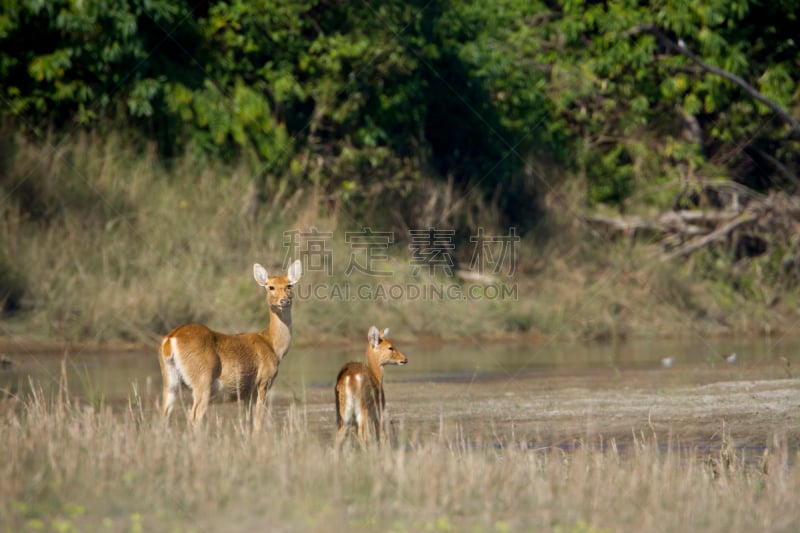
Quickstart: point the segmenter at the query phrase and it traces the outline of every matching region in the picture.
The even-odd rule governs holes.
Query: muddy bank
[[[483,445],[521,443],[531,446],[573,446],[577,440],[614,439],[621,444],[632,442],[635,435],[655,436],[664,444],[715,448],[727,439],[737,447],[764,448],[775,437],[786,438],[791,447],[800,446],[800,379],[780,376],[780,369],[773,364],[760,369],[748,368],[744,380],[740,369],[718,368],[615,370],[595,371],[575,374],[561,371],[520,373],[512,376],[475,376],[473,380],[463,376],[451,380],[391,382],[386,385],[388,413],[395,433],[402,432],[410,439],[437,434],[457,435],[467,443]],[[319,387],[306,390],[304,407],[310,426],[319,428],[320,439],[334,433],[333,391]],[[283,412],[296,397],[276,390],[272,415],[279,420]]]

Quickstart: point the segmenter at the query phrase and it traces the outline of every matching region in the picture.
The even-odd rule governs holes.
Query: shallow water
[[[507,343],[419,344],[394,342],[410,360],[407,366],[387,368],[385,389],[391,434],[404,434],[412,447],[419,437],[449,434],[467,446],[557,448],[566,450],[589,441],[614,442],[618,447],[632,446],[637,436],[659,435],[659,443],[703,451],[720,450],[729,435],[735,436],[735,449],[755,458],[777,437],[795,455],[800,445],[800,338],[630,341],[616,344],[556,343]],[[160,403],[161,377],[155,349],[147,352],[34,352],[22,349],[5,349],[0,376],[0,400],[42,390],[46,399],[66,383],[69,395],[117,410],[135,404],[156,417]],[[308,429],[324,443],[331,442],[336,431],[333,385],[342,363],[363,358],[364,346],[331,347],[294,345],[281,365],[280,374],[271,392],[267,423],[276,429],[286,422],[289,411],[301,412]],[[212,406],[208,415],[224,422],[235,422],[244,411],[234,402]],[[191,395],[185,393],[176,417],[182,419],[191,405]],[[727,362],[725,357],[736,352],[735,362]],[[666,356],[673,360],[669,367],[661,362]]]
[[[578,375],[591,386],[593,376],[597,375],[597,386],[602,387],[609,370],[619,373],[630,370],[662,369],[671,372],[682,372],[689,383],[693,374],[701,375],[711,369],[725,370],[726,375],[743,379],[757,375],[778,378],[791,375],[793,368],[785,366],[783,357],[800,367],[800,338],[782,338],[769,339],[642,340],[603,344],[558,342],[422,344],[394,342],[409,359],[409,365],[387,369],[386,383],[499,381],[500,385],[519,378]],[[24,393],[32,383],[45,390],[56,390],[66,373],[70,394],[109,400],[129,398],[134,392],[144,396],[157,395],[162,383],[155,348],[148,352],[72,351],[58,353],[27,350],[21,347],[6,347],[0,378],[1,395]],[[347,360],[362,360],[364,350],[362,346],[343,347],[307,346],[293,346],[282,365],[274,390],[292,391],[332,387],[339,369]],[[736,361],[729,363],[723,358],[736,352]],[[663,367],[663,358],[672,358],[670,368]]]

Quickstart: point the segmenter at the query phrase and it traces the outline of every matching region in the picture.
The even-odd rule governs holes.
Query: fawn
[[[385,399],[383,387],[383,366],[389,364],[404,365],[409,361],[387,338],[389,331],[387,327],[382,333],[373,325],[368,331],[368,343],[366,351],[365,363],[353,362],[346,363],[339,372],[335,388],[338,432],[336,441],[337,449],[340,448],[346,436],[349,426],[356,426],[358,438],[362,445],[366,444],[368,431],[367,424],[371,422],[376,440],[380,443],[381,435],[382,414],[385,407]]]

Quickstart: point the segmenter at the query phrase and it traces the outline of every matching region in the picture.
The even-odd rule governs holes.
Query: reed
[[[319,431],[300,402],[273,411],[263,431],[251,432],[245,409],[213,410],[203,426],[193,429],[184,424],[161,425],[155,398],[132,396],[126,405],[91,404],[70,396],[65,383],[49,396],[33,385],[30,393],[0,401],[0,455],[0,521],[6,531],[242,531],[254,529],[325,531],[347,528],[363,531],[650,531],[793,531],[800,518],[796,495],[800,489],[797,455],[783,438],[769,441],[764,456],[755,459],[725,446],[711,453],[658,441],[660,436],[638,434],[624,444],[589,434],[566,447],[531,448],[495,423],[497,435],[491,440],[467,433],[443,417],[437,430],[427,431],[413,418],[402,421],[390,445],[367,450],[353,448],[338,456],[334,451],[334,431]]]
[[[788,289],[775,298],[775,289],[750,279],[751,293],[764,293],[763,301],[747,299],[725,284],[697,279],[689,262],[685,267],[660,262],[656,248],[642,243],[606,239],[573,224],[579,206],[548,205],[541,227],[526,234],[516,249],[516,273],[498,279],[510,292],[506,298],[470,298],[468,291],[482,284],[458,277],[414,272],[408,236],[398,223],[460,230],[456,251],[460,269],[469,267],[471,245],[464,233],[497,220],[494,210],[472,194],[459,199],[450,182],[434,195],[424,214],[416,212],[428,180],[406,198],[378,187],[359,196],[370,209],[360,213],[335,193],[307,184],[265,179],[262,192],[254,187],[255,171],[245,163],[216,164],[187,153],[166,164],[149,148],[130,146],[123,132],[105,135],[77,134],[63,143],[53,138],[37,143],[19,138],[0,147],[7,171],[0,179],[0,335],[72,342],[121,340],[151,345],[177,324],[201,321],[222,332],[246,331],[265,321],[262,302],[248,284],[250,265],[262,261],[269,270],[280,269],[287,252],[284,231],[317,229],[334,233],[328,247],[333,261],[332,275],[307,268],[294,314],[298,323],[314,323],[318,340],[361,338],[364,315],[417,337],[447,339],[464,337],[505,338],[523,335],[596,339],[685,334],[688,328],[700,335],[736,331],[740,334],[787,331],[798,318],[800,293]],[[393,272],[389,278],[344,272],[354,251],[344,239],[347,231],[360,231],[363,225],[378,231],[395,231],[397,238],[379,267]],[[433,297],[390,296],[392,286],[421,288]],[[347,286],[352,289],[348,299],[332,292]],[[486,226],[486,233],[504,234],[509,229]],[[360,285],[369,289],[365,296],[356,292]],[[318,294],[309,291],[319,286],[328,287]]]

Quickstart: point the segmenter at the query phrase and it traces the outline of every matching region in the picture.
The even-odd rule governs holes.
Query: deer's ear
[[[369,343],[372,348],[376,348],[380,341],[380,332],[374,325],[369,328],[368,337]]]
[[[288,269],[287,276],[291,284],[295,284],[301,278],[302,274],[302,262],[298,259],[293,262]]]
[[[254,278],[257,283],[262,287],[266,285],[268,278],[268,274],[265,268],[256,262],[253,267]]]
[[[389,328],[385,328],[382,333],[381,337],[384,338],[388,337],[389,332]]]

